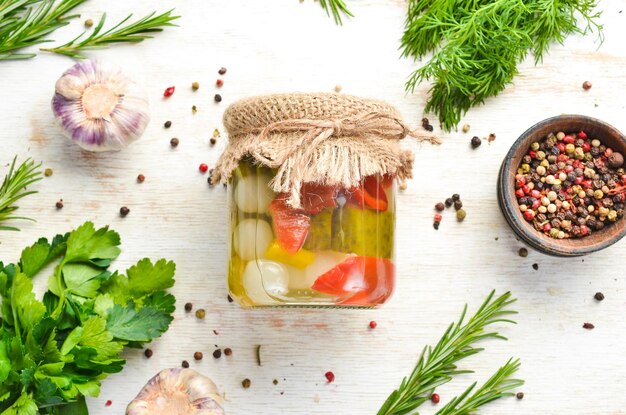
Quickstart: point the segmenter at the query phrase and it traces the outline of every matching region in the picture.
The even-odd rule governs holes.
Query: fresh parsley
[[[163,259],[153,262],[148,259],[142,259],[123,274],[109,271],[109,267],[121,252],[119,235],[107,227],[96,229],[92,222],[87,222],[70,233],[56,236],[50,241],[43,238],[24,250],[17,264],[0,264],[0,415],[34,415],[38,414],[77,415],[88,414],[84,396],[98,396],[100,389],[100,381],[109,374],[120,372],[126,362],[120,355],[124,347],[140,347],[158,337],[169,328],[175,308],[175,297],[165,291],[174,285],[175,263]],[[58,262],[48,282],[48,290],[41,301],[34,295],[32,278],[54,261]]]

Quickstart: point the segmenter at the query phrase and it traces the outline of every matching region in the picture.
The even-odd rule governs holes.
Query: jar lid
[[[288,203],[295,208],[300,208],[300,187],[302,183],[313,182],[329,185],[340,185],[347,188],[355,186],[365,177],[377,174],[381,175],[392,174],[402,179],[411,178],[413,154],[400,148],[399,141],[408,135],[421,141],[440,142],[435,135],[425,130],[418,133],[408,128],[395,107],[382,101],[334,93],[294,93],[253,97],[236,102],[227,108],[223,121],[229,136],[229,144],[217,163],[212,176],[213,182],[226,181],[243,158],[250,157],[260,164],[278,170],[270,185],[277,193],[289,193]]]

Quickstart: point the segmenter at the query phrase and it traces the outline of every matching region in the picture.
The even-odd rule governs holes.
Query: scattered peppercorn
[[[221,357],[222,353],[221,349],[217,349],[213,352],[213,356],[215,359],[219,359]]]
[[[143,174],[139,174],[137,177],[137,182],[139,183],[143,183],[145,180],[145,176]]]
[[[603,301],[605,298],[604,294],[600,292],[597,292],[594,296],[594,298],[598,301]]]
[[[431,132],[435,129],[434,128],[433,126],[429,124],[430,125],[428,125],[425,127],[424,127],[427,131]]]
[[[214,98],[215,102],[219,102],[218,103],[222,101],[222,96],[219,94],[215,94]]]
[[[231,356],[232,354],[232,349],[230,348],[225,348],[224,351],[225,356]]]
[[[171,87],[166,88],[163,94],[164,97],[169,97],[173,95],[175,91],[175,86],[171,86]]]
[[[107,400],[105,403],[106,408],[107,407],[110,407],[112,405],[112,401],[111,400]]]
[[[461,222],[466,218],[466,211],[463,209],[459,209],[458,211],[457,209],[456,216],[458,221]]]
[[[184,305],[184,308],[187,313],[188,312],[192,311],[193,306],[192,303],[188,302]]]
[[[278,383],[279,383],[277,379],[274,379],[272,383],[274,384],[272,385],[278,385]]]
[[[493,133],[490,133],[487,139],[488,142],[490,143],[494,141],[495,141],[496,137],[497,136]]]
[[[193,114],[197,113],[198,110],[196,105],[192,105],[192,112]]]
[[[199,82],[194,81],[191,86],[193,91],[197,91],[198,90],[200,86]]]
[[[147,348],[146,350],[145,348],[144,354],[146,358],[151,358],[153,354],[153,351],[151,349]]]
[[[124,217],[128,215],[130,211],[128,207],[124,206],[120,208],[119,212],[122,217]]]
[[[181,364],[182,367],[185,368],[189,368],[189,362],[187,360],[183,360]]]
[[[528,256],[528,252],[527,248],[523,247],[518,250],[518,255],[521,257],[526,257]]]
[[[242,385],[244,389],[248,389],[251,385],[251,383],[250,379],[247,378],[242,381]]]
[[[197,361],[199,361],[203,359],[203,353],[198,351],[197,350],[194,354],[194,359]]]
[[[449,208],[450,207],[454,204],[454,200],[451,198],[447,198],[445,201],[445,206]]]
[[[584,90],[588,90],[591,89],[592,85],[592,83],[588,81],[584,81],[582,85],[582,86]]]
[[[84,25],[86,28],[90,28],[92,27],[94,23],[92,19],[87,19],[86,21],[85,19]]]
[[[172,122],[168,120],[168,122],[167,120],[164,124],[164,128],[170,128],[172,124]]]
[[[435,205],[435,210],[439,211],[443,211],[445,208],[445,207],[444,203],[440,202]]]
[[[218,87],[222,87],[223,85],[223,80],[221,79],[217,79],[216,82],[216,86]]]
[[[221,67],[218,71],[218,72],[220,75],[224,75],[227,71],[228,70],[224,67]]]
[[[45,177],[49,177],[53,175],[53,170],[50,168],[46,168],[44,171],[44,175]]]
[[[453,201],[457,201],[460,200],[460,195],[458,194],[453,194],[451,198],[452,198]]]
[[[516,394],[516,398],[519,400],[523,399],[524,398],[524,394],[523,392],[519,392]]]
[[[532,264],[532,268],[535,270],[538,270],[539,268],[538,264],[537,263],[533,263],[535,264]]]
[[[429,119],[425,117],[423,119],[422,117],[421,123],[422,127],[426,129],[429,124],[430,126]]]
[[[232,297],[229,295],[227,295],[227,299],[229,303],[232,303],[234,301]]]
[[[57,209],[61,209],[65,206],[64,205],[63,199],[59,199],[61,200],[57,201],[55,205]]]
[[[177,138],[172,138],[170,141],[171,147],[175,147],[174,148],[178,146],[179,144],[179,139]]]
[[[468,124],[464,124],[462,128],[462,130],[465,134],[466,133],[470,130],[470,125]]]
[[[438,394],[434,393],[431,396],[431,400],[433,404],[436,404],[440,402],[440,396]]]
[[[340,93],[342,90],[342,86],[338,84],[334,87],[334,91],[337,93]]]
[[[436,230],[438,230],[440,226],[440,222],[433,222],[433,228]]]
[[[335,379],[335,376],[333,372],[331,371],[329,371],[325,373],[325,377],[326,377],[328,383],[332,383]]]
[[[477,136],[473,136],[471,140],[471,147],[474,149],[478,148],[482,143],[481,139]]]
[[[377,326],[377,322],[372,320],[372,321],[369,322],[369,326],[371,329],[375,329]]]
[[[462,208],[463,206],[463,204],[461,200],[457,200],[454,202],[454,206],[455,210],[458,210]]]
[[[594,329],[596,327],[591,323],[584,323],[582,327],[585,329],[590,330]]]
[[[199,166],[199,171],[203,173],[206,173],[208,170],[208,165],[205,163],[201,163]]]
[[[210,138],[210,143],[211,145],[215,145],[217,141],[215,137],[211,137],[213,138]]]
[[[195,314],[198,319],[204,319],[206,314],[205,310],[203,309],[200,309],[196,310]]]

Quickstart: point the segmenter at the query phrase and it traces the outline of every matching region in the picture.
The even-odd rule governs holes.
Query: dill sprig
[[[328,16],[332,15],[336,24],[338,25],[342,25],[342,15],[353,17],[353,14],[348,10],[347,6],[343,0],[319,0],[319,2],[322,7],[326,12]]]
[[[481,406],[498,399],[515,395],[511,391],[523,385],[525,381],[512,378],[519,368],[520,364],[519,359],[510,359],[506,364],[498,369],[496,373],[471,395],[470,394],[478,384],[475,382],[460,395],[454,398],[435,414],[438,415],[467,415],[474,414]]]
[[[8,230],[19,231],[18,227],[2,225],[2,223],[11,220],[33,220],[25,217],[14,216],[14,212],[19,208],[15,204],[18,200],[31,194],[37,193],[37,191],[31,190],[25,190],[28,186],[42,179],[40,168],[41,163],[37,164],[32,159],[28,158],[16,168],[16,163],[17,157],[15,157],[11,164],[8,172],[0,186],[0,230]]]
[[[405,377],[398,388],[391,393],[378,412],[377,415],[400,415],[407,414],[413,411],[430,398],[433,391],[438,387],[450,381],[454,375],[473,372],[468,370],[459,370],[456,365],[460,360],[478,353],[484,349],[473,346],[475,343],[487,339],[507,339],[496,332],[485,330],[489,326],[498,322],[516,323],[506,317],[518,313],[506,308],[515,301],[508,292],[494,299],[495,291],[492,291],[484,302],[472,317],[464,324],[467,308],[466,304],[459,320],[449,326],[435,347],[428,346],[424,348],[415,367],[409,377]]]
[[[163,31],[163,28],[167,26],[177,26],[172,21],[181,17],[172,15],[173,9],[161,14],[155,16],[156,12],[153,12],[139,20],[130,24],[124,25],[133,15],[131,14],[106,32],[101,32],[106,20],[106,14],[103,15],[98,24],[90,35],[81,40],[87,32],[84,32],[74,39],[62,45],[52,48],[42,48],[41,50],[71,57],[77,59],[86,59],[81,51],[104,48],[114,43],[137,43],[152,37],[152,33]]]
[[[449,131],[458,125],[462,117],[471,107],[483,104],[486,99],[502,92],[518,73],[518,64],[531,52],[538,65],[552,43],[563,43],[567,36],[574,33],[583,34],[597,31],[602,42],[602,27],[598,22],[601,12],[595,12],[597,0],[478,0],[466,1],[444,0],[410,0],[401,47],[403,56],[419,59],[428,53],[434,52],[429,61],[411,75],[406,84],[406,92],[414,92],[417,85],[426,80],[433,81],[425,111],[437,115],[444,130]],[[578,17],[583,21],[579,26]]]
[[[21,49],[49,41],[46,36],[58,29],[69,24],[70,20],[79,16],[78,14],[67,14],[87,0],[0,0],[0,61],[7,60],[28,59],[34,57],[36,53],[21,53]]]

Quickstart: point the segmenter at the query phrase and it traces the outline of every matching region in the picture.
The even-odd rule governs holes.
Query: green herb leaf
[[[105,286],[106,292],[111,294],[117,304],[125,304],[129,300],[137,300],[158,291],[164,290],[173,286],[174,282],[175,266],[174,262],[162,259],[153,264],[149,259],[145,258],[127,270],[127,276],[121,275],[113,275],[110,280],[110,283]]]
[[[86,264],[73,264],[72,263],[64,265],[62,273],[65,285],[70,293],[83,297],[92,298],[96,296],[100,287],[101,283],[100,277],[107,274],[100,269]]]
[[[118,247],[120,243],[120,238],[118,233],[106,227],[101,228],[96,231],[92,222],[87,222],[69,234],[67,245],[67,251],[63,262],[87,262],[91,260],[101,260],[105,259],[112,260],[118,257],[121,251]]]
[[[18,399],[6,410],[1,415],[38,415],[38,408],[36,404],[32,399],[27,393],[22,393]]]
[[[17,273],[13,281],[13,285],[11,291],[11,305],[13,312],[16,333],[20,333],[20,329],[25,333],[31,330],[43,317],[46,311],[44,306],[41,302],[37,301],[33,292],[33,285],[31,279],[22,273]]]
[[[378,415],[401,415],[410,413],[427,401],[434,390],[438,387],[450,381],[454,375],[472,372],[467,370],[459,370],[456,365],[460,361],[479,352],[484,349],[474,347],[474,343],[488,339],[507,339],[496,332],[485,331],[489,326],[496,323],[516,323],[507,317],[517,313],[506,308],[515,301],[508,292],[499,297],[494,299],[495,291],[492,291],[485,301],[472,317],[464,324],[467,308],[466,304],[459,320],[449,326],[435,347],[427,346],[422,352],[415,367],[410,375],[404,378],[398,388],[391,393],[378,412]]]
[[[169,11],[155,16],[156,12],[153,12],[139,20],[130,24],[123,26],[132,16],[132,14],[128,16],[112,28],[105,32],[101,33],[106,20],[106,14],[103,15],[100,21],[91,34],[85,38],[81,40],[87,32],[84,32],[74,39],[62,45],[52,48],[43,48],[40,50],[63,55],[77,59],[86,59],[86,56],[81,53],[83,51],[103,48],[115,43],[137,43],[153,37],[152,33],[163,31],[163,28],[169,26],[177,26],[171,22],[181,17],[172,15],[173,9]]]
[[[60,256],[65,249],[65,244],[68,236],[57,235],[50,244],[46,238],[39,239],[36,243],[29,247],[25,248],[22,252],[19,265],[23,273],[30,277],[34,276],[36,274],[49,263]]]
[[[144,307],[138,310],[131,306],[122,307],[118,303],[109,312],[107,327],[110,333],[118,339],[122,340],[140,342],[147,342],[154,338],[159,337],[167,328],[173,319],[172,316],[161,310],[158,310],[151,307]]]
[[[37,164],[29,158],[16,167],[17,156],[15,157],[4,180],[0,186],[0,230],[8,230],[19,231],[18,227],[1,225],[4,222],[14,220],[33,220],[31,219],[14,215],[14,212],[19,208],[14,204],[21,199],[37,192],[32,190],[25,190],[28,186],[42,179],[40,168],[41,163]],[[2,56],[2,33],[0,30],[0,61]]]
[[[328,16],[332,15],[336,24],[338,25],[342,25],[342,14],[346,16],[353,17],[353,14],[348,10],[347,6],[343,0],[320,0],[320,5],[326,12]]]

